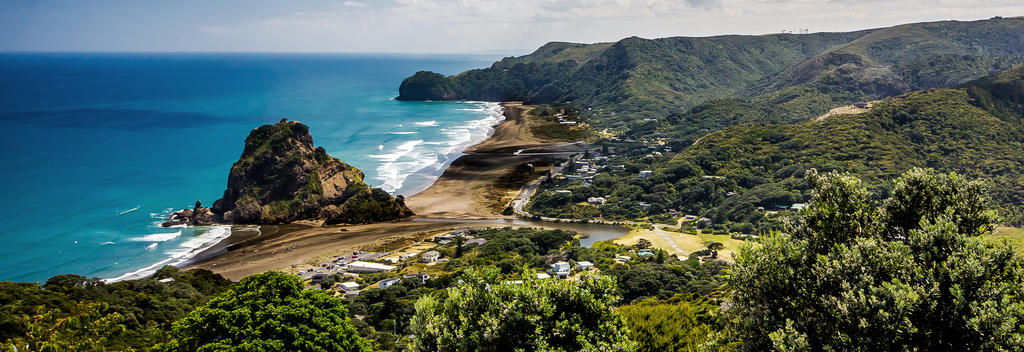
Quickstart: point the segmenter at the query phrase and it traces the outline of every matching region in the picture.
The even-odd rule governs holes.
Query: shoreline
[[[320,222],[304,221],[281,225],[260,225],[260,235],[239,241],[230,241],[231,236],[213,247],[196,255],[193,260],[182,266],[183,269],[201,268],[210,270],[235,281],[253,274],[274,270],[294,273],[303,269],[317,266],[331,258],[363,248],[378,246],[390,241],[465,227],[523,226],[511,224],[514,217],[501,215],[499,210],[495,211],[492,196],[501,194],[503,190],[495,185],[517,165],[525,163],[540,163],[549,157],[515,155],[516,150],[528,148],[548,148],[569,154],[578,151],[578,146],[538,138],[530,132],[531,123],[525,115],[531,108],[519,102],[501,102],[504,119],[493,128],[493,133],[481,142],[466,148],[461,156],[455,159],[433,183],[421,192],[406,198],[406,205],[417,214],[408,219],[364,225],[324,226]],[[264,230],[274,227],[273,234],[266,234]],[[517,191],[506,191],[511,199]],[[418,218],[434,220],[417,222]]]

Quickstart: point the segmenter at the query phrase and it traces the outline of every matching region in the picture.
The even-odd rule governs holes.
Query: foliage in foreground
[[[705,299],[692,299],[681,294],[668,300],[648,299],[634,304],[623,306],[617,309],[629,326],[631,339],[637,343],[639,352],[682,351],[731,351],[734,346],[720,344],[726,337],[722,330],[724,325],[719,315],[717,306]]]
[[[104,303],[79,303],[67,314],[58,309],[45,310],[40,306],[34,315],[28,319],[25,336],[12,339],[3,344],[4,348],[16,351],[60,352],[67,351],[106,351],[106,347],[108,338],[124,331],[123,316],[117,313],[103,314],[107,307]]]
[[[636,347],[629,339],[628,330],[623,320],[612,308],[618,298],[615,294],[615,284],[612,278],[600,275],[583,274],[576,280],[541,280],[530,277],[521,283],[498,282],[499,270],[491,268],[469,269],[464,276],[465,282],[447,290],[447,297],[423,297],[416,304],[416,313],[411,322],[415,335],[412,346],[413,351],[630,351]]]
[[[809,174],[815,197],[792,235],[778,235],[763,239],[761,247],[748,247],[739,252],[730,279],[732,318],[744,350],[936,350],[1024,350],[1024,262],[1006,243],[988,244],[979,237],[992,231],[996,213],[988,208],[988,192],[980,182],[968,181],[956,174],[938,174],[930,170],[914,169],[898,179],[890,197],[877,207],[859,180],[846,174]]]
[[[323,290],[305,290],[300,279],[294,276],[278,272],[268,272],[247,277],[228,290],[174,324],[171,341],[154,347],[154,351],[371,351],[364,338],[359,337],[349,321],[346,309],[341,300],[327,295]]]
[[[9,341],[4,346],[10,346],[16,338],[28,341],[43,341],[50,335],[54,341],[67,339],[59,350],[74,350],[70,344],[84,343],[84,336],[102,343],[88,344],[87,350],[142,350],[165,340],[173,322],[185,316],[194,308],[227,289],[231,282],[217,274],[201,269],[182,271],[171,265],[158,270],[152,277],[106,284],[98,279],[69,274],[51,277],[45,284],[0,282],[0,341]],[[98,329],[90,324],[77,324],[73,322],[94,321],[102,316],[114,318],[123,329]],[[37,331],[44,326],[48,331],[44,333]],[[174,279],[169,282],[159,282],[160,279]],[[104,332],[99,337],[93,332]]]

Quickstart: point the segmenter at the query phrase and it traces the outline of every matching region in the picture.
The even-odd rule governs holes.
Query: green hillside
[[[626,219],[660,215],[671,209],[710,218],[715,230],[750,233],[775,228],[779,222],[770,220],[789,212],[773,213],[810,199],[809,188],[803,178],[805,171],[812,168],[822,171],[837,170],[852,173],[863,180],[878,197],[886,196],[893,178],[915,167],[933,168],[945,172],[952,171],[989,182],[992,195],[1007,223],[1024,224],[1024,64],[988,78],[978,80],[957,88],[933,89],[912,92],[878,102],[868,112],[852,115],[839,115],[793,124],[746,123],[709,134],[671,156],[650,153],[647,148],[627,148],[603,164],[591,182],[555,182],[546,189],[570,189],[571,195],[542,191],[535,197],[531,210],[536,214],[564,217],[599,216],[609,219]],[[593,195],[608,197],[607,202],[598,208],[579,205]],[[653,174],[645,178],[636,177],[639,170],[654,170]],[[621,169],[608,167],[621,164]]]
[[[411,77],[402,83],[399,99],[416,100],[523,100],[534,103],[571,103],[580,108],[591,108],[591,123],[599,127],[628,130],[636,119],[669,117],[665,131],[692,138],[704,129],[714,130],[745,122],[799,122],[853,101],[878,99],[921,89],[951,87],[1003,70],[1024,61],[1024,18],[964,22],[950,21],[911,24],[848,33],[784,34],[753,36],[678,37],[657,39],[627,38],[614,43],[589,44],[549,43],[528,56],[504,59],[485,69],[472,70],[450,77]],[[700,121],[682,124],[677,121]]]
[[[733,127],[707,136],[666,163],[666,170],[678,163],[692,164],[708,175],[722,176],[736,181],[735,190],[738,196],[726,198],[711,208],[709,214],[721,221],[748,221],[757,216],[756,206],[771,207],[805,201],[808,196],[800,179],[806,169],[840,170],[854,173],[865,180],[880,194],[884,194],[888,182],[912,167],[928,167],[943,171],[953,171],[990,182],[994,198],[1009,221],[1018,224],[1024,221],[1024,156],[1024,64],[990,78],[976,81],[959,88],[923,90],[885,100],[875,105],[869,112],[855,115],[842,115],[791,125],[749,124]]]

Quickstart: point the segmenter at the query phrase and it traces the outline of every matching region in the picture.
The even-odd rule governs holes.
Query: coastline
[[[220,274],[232,280],[238,280],[246,276],[271,270],[294,272],[316,266],[342,254],[414,235],[439,232],[462,227],[518,226],[509,221],[513,216],[504,216],[492,206],[493,200],[487,198],[495,194],[492,186],[517,165],[524,163],[543,162],[547,157],[515,155],[516,150],[528,148],[552,148],[570,153],[573,149],[565,149],[565,143],[543,140],[530,133],[530,122],[524,114],[532,108],[517,102],[502,102],[504,119],[494,127],[494,132],[481,142],[467,148],[460,157],[451,162],[440,177],[424,190],[406,199],[407,206],[417,214],[414,218],[374,224],[341,226],[322,226],[322,223],[305,221],[284,225],[264,225],[260,227],[261,235],[240,241],[227,240],[199,254],[182,268],[204,268]],[[509,192],[514,197],[517,190]]]

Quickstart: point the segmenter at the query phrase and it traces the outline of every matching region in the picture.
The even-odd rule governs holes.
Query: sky
[[[806,29],[810,32],[848,31],[935,20],[971,20],[1024,15],[1024,0],[571,0],[222,0],[1,0],[0,5],[0,51],[265,52],[464,53],[509,52],[526,53],[550,40],[588,43],[614,41],[631,36],[648,38],[729,34],[762,34]]]

